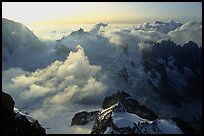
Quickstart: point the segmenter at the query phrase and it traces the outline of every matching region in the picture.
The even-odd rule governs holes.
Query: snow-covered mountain
[[[152,31],[157,31],[162,33],[166,33],[167,35],[167,33],[176,29],[183,25],[182,23],[176,22],[172,20],[167,21],[169,22],[157,21],[152,22],[154,23],[146,23],[138,25],[133,26],[134,31],[135,30],[139,30]]]
[[[159,43],[153,42],[148,43],[152,45],[148,48],[143,49],[142,60],[144,67],[145,72],[149,75],[148,81],[150,86],[151,86],[153,91],[158,95],[157,97],[161,102],[166,104],[171,105],[180,109],[180,116],[185,116],[186,120],[197,126],[202,126],[202,108],[194,108],[195,105],[201,105],[202,101],[202,48],[195,43],[191,41],[181,46],[180,45],[176,45],[173,41],[169,40],[164,40]],[[186,105],[190,110],[190,112],[186,112],[187,110]]]
[[[154,91],[161,95],[165,95],[165,99],[170,102],[176,106],[181,107],[181,102],[185,102],[201,99],[202,85],[202,48],[198,47],[196,43],[192,42],[191,41],[182,46],[176,45],[172,40],[165,41],[165,40],[160,43],[151,43],[152,47],[144,49],[143,52],[142,62],[144,66],[144,70],[149,74],[149,82],[152,86]]]
[[[104,99],[102,109],[98,111],[92,112],[81,112],[76,114],[72,120],[72,124],[70,125],[85,125],[90,121],[95,120],[95,123],[92,128],[91,134],[175,134],[192,133],[196,131],[187,124],[183,123],[179,123],[177,122],[174,117],[173,120],[165,119],[160,119],[153,111],[148,109],[144,106],[141,105],[127,93],[122,91],[122,92],[118,91],[117,93],[107,97]],[[186,127],[190,128],[191,132],[185,130]],[[85,121],[86,119],[86,122],[82,122]]]
[[[35,34],[24,25],[20,23],[10,20],[3,18],[2,19],[2,61],[3,63],[2,68],[4,69],[8,69],[12,67],[19,67],[25,70],[29,70],[30,71],[34,70],[38,68],[41,68],[46,66],[52,62],[57,59],[62,60],[60,59],[64,59],[56,53],[56,49],[54,49],[54,46],[48,45],[40,40],[39,38],[35,36]]]
[[[17,50],[21,50],[25,48],[29,48],[31,50],[42,50],[44,47],[45,49],[45,44],[38,39],[33,33],[33,32],[29,30],[26,26],[20,23],[12,21],[13,20],[7,20],[9,19],[2,18],[2,49],[4,50],[3,53],[3,60],[6,60],[6,55],[10,54],[11,56]]]
[[[168,39],[172,39],[172,35],[179,35],[183,31],[179,30],[184,26],[189,38],[198,30],[200,36],[200,22],[197,25],[183,24],[172,21],[166,22],[156,21],[152,24],[146,25],[140,27],[136,26],[129,28],[113,28],[100,31],[102,27],[108,27],[107,23],[100,23],[95,25],[92,30],[86,31],[82,28],[71,33],[61,39],[49,43],[49,47],[45,48],[33,48],[34,44],[26,46],[28,41],[32,43],[29,39],[39,40],[26,27],[13,22],[20,30],[16,32],[14,27],[4,27],[3,35],[7,34],[9,36],[4,38],[7,43],[3,46],[2,81],[3,87],[17,101],[18,107],[23,107],[25,111],[30,111],[31,115],[40,119],[47,128],[49,133],[65,133],[69,132],[64,124],[65,118],[72,115],[80,110],[81,105],[85,107],[98,107],[103,100],[103,96],[108,96],[116,92],[116,90],[125,90],[141,103],[150,109],[154,110],[155,114],[144,108],[138,111],[131,112],[123,102],[122,106],[126,107],[121,115],[110,110],[111,114],[120,116],[127,120],[124,116],[133,117],[129,114],[135,114],[148,122],[155,121],[159,118],[169,121],[174,117],[184,118],[188,123],[199,128],[202,128],[202,98],[201,94],[202,90],[202,45],[197,46],[195,42],[196,36],[191,37],[193,40],[189,42],[187,37],[183,42],[186,44],[179,45]],[[94,112],[84,112],[78,113],[74,124],[86,123],[90,121],[93,123],[100,111]],[[112,109],[116,109],[121,106],[121,102],[115,105],[111,103],[103,107],[104,110],[112,106]],[[15,33],[25,29],[27,34],[18,36]],[[189,33],[193,26],[197,30]],[[1,26],[9,26],[13,23],[7,23]],[[12,33],[15,32],[12,40]],[[135,127],[134,122],[131,128]],[[170,36],[168,32],[173,32]],[[80,118],[85,118],[79,122]],[[77,108],[73,105],[78,104]],[[69,109],[73,106],[73,110]],[[70,121],[70,118],[65,121]],[[27,40],[23,39],[25,36]],[[179,123],[181,121],[176,119]],[[189,31],[189,25],[191,26]],[[163,133],[159,131],[157,133]]]

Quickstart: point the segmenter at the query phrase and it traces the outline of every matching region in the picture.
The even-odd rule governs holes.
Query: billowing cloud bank
[[[171,39],[172,40],[178,44],[182,45],[190,41],[190,40],[196,42],[201,48],[202,46],[202,22],[187,22],[183,24],[169,20],[171,21],[167,22],[156,21],[153,23],[146,23],[138,25],[136,25],[130,28],[116,29],[108,31],[105,33],[105,37],[109,38],[111,42],[112,42],[118,45],[131,44],[129,45],[133,44],[138,45],[139,42],[148,41],[159,41],[167,39]]]
[[[175,30],[168,33],[168,34],[171,38],[172,40],[178,44],[182,45],[190,41],[192,41],[198,44],[198,46],[202,47],[202,22],[188,22],[186,23],[179,28]]]
[[[172,21],[166,22],[156,21],[152,24],[146,23],[128,28],[118,28],[107,30],[101,34],[99,28],[108,26],[108,23],[100,23],[95,25],[92,30],[86,32],[82,29],[73,32],[69,35],[59,40],[59,43],[76,52],[71,52],[65,61],[56,61],[45,68],[37,70],[34,72],[25,72],[25,74],[16,74],[20,76],[15,77],[15,74],[11,74],[13,77],[9,75],[3,79],[11,78],[12,82],[9,86],[16,90],[21,90],[20,92],[16,91],[20,100],[25,101],[29,101],[46,97],[50,98],[45,103],[57,103],[62,104],[71,101],[79,101],[89,96],[96,96],[104,92],[108,89],[122,89],[139,85],[144,80],[146,76],[143,70],[143,67],[141,63],[141,48],[151,46],[144,41],[160,41],[164,39],[172,39],[179,44],[191,40],[197,42],[202,47],[202,40],[201,36],[202,28],[202,24],[198,22],[188,22],[184,24],[179,23]],[[127,85],[124,81],[118,77],[118,73],[125,67],[129,75],[130,82]],[[19,72],[23,73],[21,70],[10,70],[11,73]]]
[[[43,106],[48,106],[51,111],[52,108],[52,114],[55,114],[54,110],[61,110],[71,101],[80,102],[83,98],[83,103],[86,102],[86,98],[90,96],[96,96],[90,100],[97,102],[98,96],[103,94],[103,93],[107,88],[105,84],[103,83],[104,77],[99,76],[101,68],[99,65],[90,65],[89,61],[84,53],[83,49],[79,46],[77,46],[78,52],[70,52],[67,58],[64,62],[56,61],[51,64],[43,69],[36,70],[35,72],[22,74],[11,79],[13,83],[11,89],[12,89],[19,93],[17,94],[16,98],[20,99],[20,101],[26,105],[32,104],[37,102],[40,106],[39,102],[43,102]],[[38,115],[40,112],[40,116],[42,116],[43,112],[38,110]],[[36,111],[33,112],[36,113]],[[24,105],[19,105],[22,106]]]
[[[95,25],[90,32],[90,33],[94,34],[98,34],[102,26],[103,27],[107,27],[109,25],[106,23],[99,23]]]
[[[81,29],[74,31],[57,42],[57,44],[65,46],[72,51],[66,57],[65,61],[56,61],[42,69],[38,69],[32,72],[23,71],[19,68],[16,69],[12,68],[6,71],[2,71],[3,75],[2,82],[4,89],[13,96],[16,102],[16,106],[20,108],[27,107],[34,107],[35,109],[30,110],[32,115],[42,121],[54,116],[60,113],[60,111],[69,111],[70,103],[99,104],[103,100],[105,96],[114,93],[111,91],[124,90],[131,90],[137,99],[144,104],[151,99],[152,106],[154,104],[152,101],[157,101],[155,94],[149,87],[147,82],[148,76],[144,71],[143,66],[141,63],[141,48],[147,48],[151,45],[144,41],[154,41],[158,42],[162,40],[172,39],[175,42],[182,45],[190,40],[195,42],[202,47],[202,23],[196,22],[188,22],[183,24],[172,21],[166,22],[156,21],[153,23],[146,23],[128,28],[122,28],[106,29],[104,32],[100,31],[102,27],[109,26],[105,23],[100,23],[95,25],[92,30],[88,31]],[[128,80],[125,79],[125,74],[128,74]],[[42,60],[38,59],[33,62]]]

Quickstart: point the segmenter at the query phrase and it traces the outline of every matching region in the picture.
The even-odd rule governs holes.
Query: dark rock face
[[[128,82],[128,73],[126,67],[123,67],[118,73],[119,76],[124,79],[127,84]]]
[[[183,45],[184,46],[176,45],[172,40],[164,40],[159,43],[151,42],[147,42],[153,46],[149,47],[151,48],[143,49],[142,58],[142,63],[144,66],[145,73],[149,73],[150,77],[149,82],[153,89],[160,97],[164,97],[167,103],[180,108],[182,107],[181,102],[188,103],[188,98],[192,98],[196,100],[201,97],[202,91],[202,49],[195,43],[191,41]],[[178,84],[179,80],[185,81],[185,85]],[[160,83],[156,86],[154,83],[155,80]],[[175,74],[173,80],[171,75]],[[159,74],[160,78],[157,78]],[[181,77],[179,79],[178,75]],[[180,92],[185,92],[183,94]]]
[[[75,115],[72,120],[71,125],[84,125],[88,123],[89,122],[94,120],[94,122],[98,113],[98,111],[89,112],[83,111],[81,112],[80,112],[76,114]]]
[[[95,123],[93,127],[92,128],[91,134],[159,134],[170,133],[172,132],[172,128],[176,127],[177,133],[192,134],[202,133],[201,132],[201,130],[197,130],[193,128],[186,122],[181,118],[172,118],[171,122],[172,121],[176,123],[171,123],[167,126],[168,123],[166,125],[162,126],[161,122],[165,121],[165,119],[159,119],[157,115],[152,111],[144,106],[139,105],[137,101],[136,100],[131,98],[130,94],[126,92],[122,91],[118,91],[118,92],[110,96],[105,98],[102,105],[102,110],[99,111],[89,112],[82,111],[82,112],[75,114],[74,118],[72,120],[72,125],[84,125],[89,121],[90,121],[89,117],[91,117],[95,116]],[[172,126],[168,129],[171,129],[168,131],[166,130],[169,126],[171,124]],[[168,121],[169,120],[166,120],[167,123]],[[179,130],[178,132],[178,128],[180,128]],[[172,133],[175,133],[175,129],[174,132]],[[135,121],[138,120],[140,121]],[[176,126],[177,123],[177,128]]]
[[[25,117],[27,116],[19,115],[21,114],[17,115],[18,114],[14,112],[14,105],[15,103],[11,96],[3,92],[2,93],[2,133],[5,134],[45,134],[45,129],[41,127],[41,126],[36,119],[36,122],[31,122]]]
[[[14,101],[10,95],[6,93],[2,92],[2,100],[3,108],[4,110],[2,111],[8,112],[10,114],[14,113],[13,112],[15,102]]]
[[[161,43],[149,42],[152,45],[151,50],[147,49],[143,49],[142,60],[143,60],[143,64],[145,67],[145,71],[147,71],[151,69],[152,68],[157,68],[156,59],[158,59],[162,58],[164,61],[163,65],[164,64],[167,65],[168,59],[172,55],[175,59],[174,65],[177,67],[180,73],[184,73],[184,66],[189,68],[190,69],[195,73],[198,75],[200,75],[197,70],[199,70],[198,69],[202,71],[202,48],[198,47],[199,46],[195,43],[191,41],[183,45],[184,46],[176,45],[173,41],[169,40],[167,41],[165,40],[161,41]],[[152,65],[148,64],[151,63]]]
[[[106,109],[104,113],[104,111],[99,112],[95,123],[92,129],[91,134],[104,134],[108,127],[112,129],[111,130],[109,133],[128,134],[145,134],[149,133],[142,129],[146,127],[150,127],[156,130],[157,129],[155,125],[155,123],[150,124],[146,123],[141,123],[137,124],[135,123],[133,127],[128,126],[126,127],[119,128],[115,123],[114,125],[112,114],[114,113],[112,112],[119,113],[132,113],[144,118],[152,120],[158,119],[158,116],[152,111],[148,109],[144,106],[139,105],[139,103],[135,100],[131,98],[130,94],[127,93],[123,91],[122,92],[118,91],[117,93],[105,98],[103,102],[102,107],[104,109]],[[159,131],[155,131],[155,133],[160,133]]]
[[[56,53],[57,54],[61,56],[66,55],[70,53],[71,49],[70,49],[64,45],[63,44],[59,44],[57,43],[55,47]]]
[[[22,116],[19,118],[15,118],[15,133],[18,134],[46,134],[45,131],[45,129],[41,127],[41,126],[38,121],[37,121],[33,123],[30,122],[26,117],[27,116]]]
[[[106,131],[107,127],[114,127],[113,121],[111,115],[112,115],[111,112],[107,114],[106,115],[101,121],[99,118],[99,116],[98,116],[94,125],[92,129],[91,134],[102,134]]]
[[[11,96],[3,92],[2,93],[2,118],[1,116],[2,120],[2,125],[0,125],[4,128],[2,128],[3,134],[14,134],[15,132],[15,128],[14,130],[15,124],[11,122],[14,122],[15,118],[15,113],[13,111],[14,105],[15,103]]]
[[[131,98],[129,94],[123,91],[122,92],[118,91],[117,93],[105,98],[102,105],[102,108],[107,108],[114,104],[118,103],[119,101],[125,108],[126,110],[127,108],[127,112],[136,114],[141,117],[144,118],[151,120],[159,119],[158,118],[158,117],[152,110],[148,109],[144,106],[140,105],[137,101],[137,100]]]
[[[105,109],[107,109],[108,110],[104,112],[102,111],[97,111],[89,112],[83,111],[75,114],[75,115],[72,120],[71,125],[84,125],[88,123],[89,122],[94,120],[95,122],[94,126],[93,126],[91,134],[102,134],[106,131],[107,127],[111,127],[112,128],[119,133],[124,134],[122,133],[127,133],[132,134],[139,133],[139,131],[141,131],[138,127],[137,129],[137,125],[135,123],[135,127],[131,128],[130,127],[124,128],[118,128],[113,122],[112,116],[112,112],[127,112],[137,114],[137,115],[143,117],[141,118],[146,118],[152,120],[158,119],[158,116],[152,111],[148,109],[144,106],[139,105],[139,103],[135,100],[131,98],[130,94],[127,93],[123,91],[122,92],[118,91],[117,93],[105,98],[103,102],[102,108]],[[138,125],[141,127],[142,127],[147,124],[142,123]]]
[[[202,134],[202,130],[193,128],[185,121],[181,118],[177,117],[173,117],[172,119],[175,123],[176,121],[176,123],[181,129],[185,134]]]

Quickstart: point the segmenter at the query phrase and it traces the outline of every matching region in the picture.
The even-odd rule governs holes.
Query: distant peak
[[[175,21],[171,19],[167,22],[175,22]]]
[[[77,31],[81,32],[84,32],[84,29],[81,28]]]

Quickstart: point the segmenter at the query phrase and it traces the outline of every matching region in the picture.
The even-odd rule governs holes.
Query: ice
[[[120,128],[123,127],[129,127],[127,126],[133,127],[135,122],[137,125],[139,121],[140,123],[145,122],[152,123],[152,121],[147,120],[140,117],[135,114],[126,112],[112,112],[112,116],[114,124]]]

